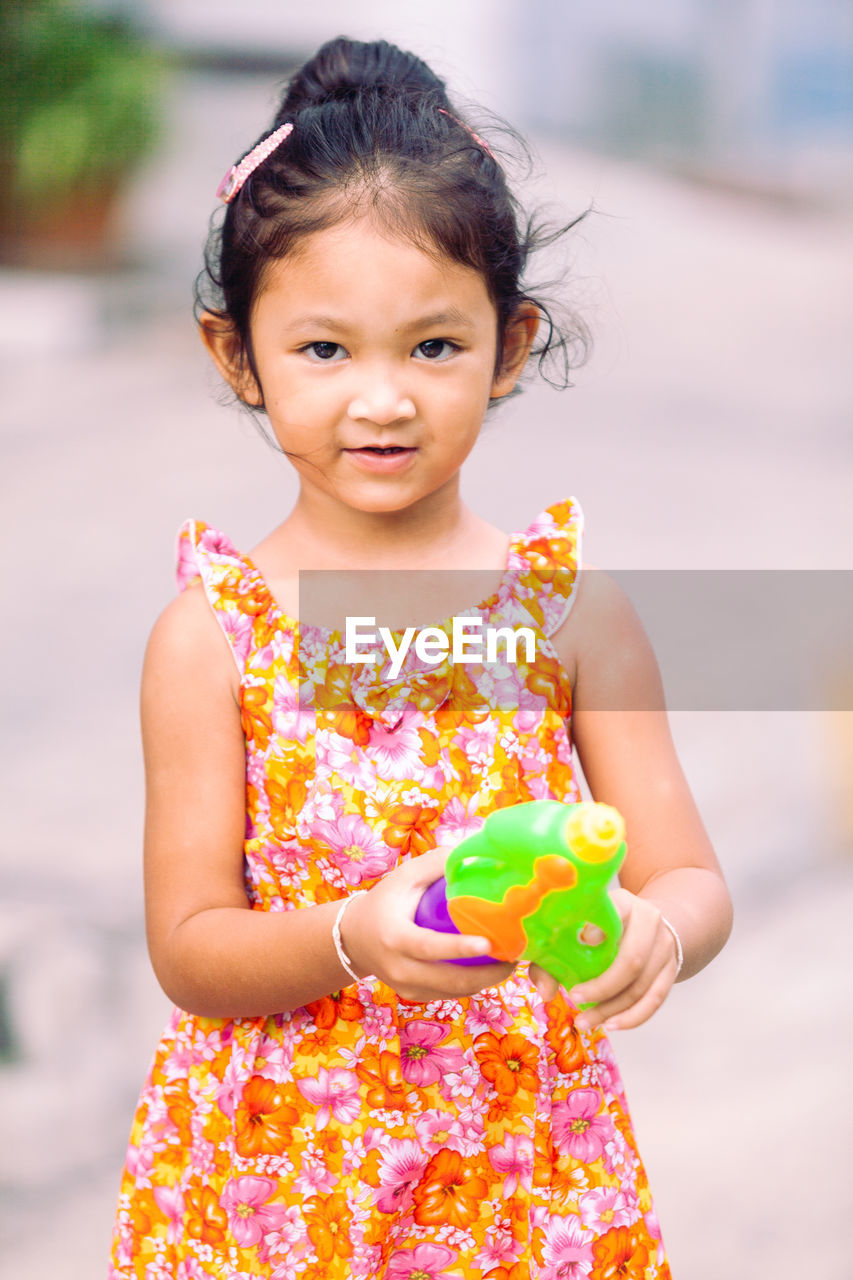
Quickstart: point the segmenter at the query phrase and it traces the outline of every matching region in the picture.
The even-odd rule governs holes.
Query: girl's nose
[[[347,414],[353,420],[366,420],[379,425],[389,425],[394,422],[411,420],[416,414],[414,403],[390,378],[376,377],[367,385],[361,385],[360,394],[348,404]]]

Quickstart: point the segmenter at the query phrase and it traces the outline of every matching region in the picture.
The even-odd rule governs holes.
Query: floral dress
[[[665,1280],[670,1274],[613,1055],[602,1033],[578,1033],[565,992],[544,1004],[521,964],[507,981],[469,998],[413,1004],[373,977],[364,978],[304,1007],[271,1016],[231,1020],[204,1018],[175,1010],[156,1052],[136,1113],[123,1178],[112,1251],[111,1279],[236,1280],[260,1275],[275,1280],[558,1280]],[[254,910],[286,911],[334,900],[371,885],[402,861],[476,831],[490,811],[528,799],[579,797],[568,732],[571,686],[547,637],[562,623],[574,598],[582,521],[578,505],[568,500],[549,509],[512,540],[506,570],[497,593],[470,613],[498,625],[535,627],[536,659],[486,664],[421,663],[410,654],[394,679],[380,664],[347,664],[340,635],[298,625],[281,613],[258,571],[221,533],[191,521],[181,531],[180,585],[200,580],[239,668],[246,749],[245,886]]]

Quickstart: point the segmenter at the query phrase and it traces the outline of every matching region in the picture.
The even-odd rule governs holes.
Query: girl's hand
[[[451,999],[470,995],[504,981],[514,971],[514,964],[504,963],[465,967],[442,963],[448,960],[488,954],[489,944],[485,938],[468,935],[445,934],[418,926],[414,921],[416,909],[425,889],[443,874],[449,849],[436,849],[425,853],[393,870],[363,896],[354,899],[347,908],[341,923],[341,939],[355,971],[363,976],[376,975],[402,998],[423,1003],[438,999]]]
[[[675,981],[678,971],[677,949],[674,937],[663,921],[660,909],[651,901],[620,888],[613,891],[612,896],[623,923],[623,934],[616,958],[603,974],[572,989],[568,997],[578,1006],[592,1002],[595,1006],[579,1014],[575,1024],[580,1031],[603,1025],[607,1031],[637,1027],[650,1018],[662,1004]]]

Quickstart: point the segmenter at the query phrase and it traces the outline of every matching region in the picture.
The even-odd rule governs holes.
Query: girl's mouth
[[[416,448],[392,445],[383,447],[375,446],[367,446],[355,449],[348,449],[344,451],[360,468],[382,473],[394,472],[402,468],[418,453]]]

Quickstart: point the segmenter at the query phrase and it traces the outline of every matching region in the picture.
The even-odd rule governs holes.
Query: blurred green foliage
[[[56,204],[68,192],[93,190],[114,184],[151,151],[157,139],[163,63],[154,50],[126,19],[64,0],[3,0],[0,16],[0,163],[6,177],[0,188],[0,203],[20,211],[46,201]]]

